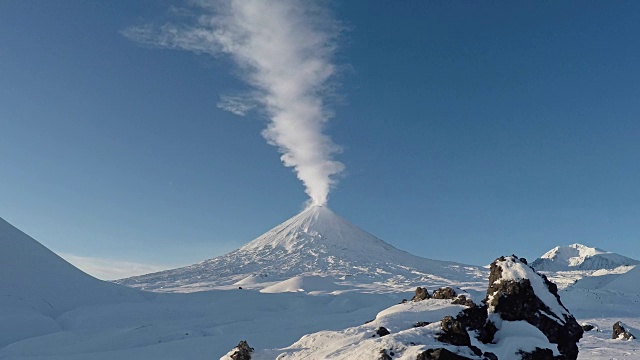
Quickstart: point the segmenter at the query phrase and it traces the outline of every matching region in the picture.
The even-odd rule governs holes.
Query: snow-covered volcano
[[[552,249],[539,258],[534,261],[532,265],[537,271],[556,271],[587,270],[614,269],[621,266],[637,265],[640,261],[626,257],[622,255],[610,252],[576,243],[568,246],[559,246]]]
[[[425,259],[400,250],[364,231],[340,217],[326,207],[312,206],[238,249],[227,254],[190,266],[116,281],[127,286],[159,291],[193,291],[213,288],[226,285],[254,285],[258,283],[271,283],[299,275],[329,276],[338,281],[356,281],[360,285],[375,282],[388,282],[390,286],[411,286],[427,282],[445,285],[454,282],[458,285],[485,279],[483,268],[450,262]]]

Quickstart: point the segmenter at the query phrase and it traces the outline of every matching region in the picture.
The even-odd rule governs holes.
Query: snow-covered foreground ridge
[[[435,291],[431,299],[426,292],[418,289],[413,301],[400,303],[379,313],[375,319],[362,325],[339,331],[324,331],[304,336],[300,340],[285,348],[259,351],[249,355],[250,350],[244,342],[220,359],[227,360],[236,360],[242,352],[255,360],[265,359],[380,359],[384,360],[397,359],[417,360],[438,359],[576,359],[578,354],[577,343],[582,336],[583,330],[561,301],[554,285],[519,258],[511,256],[499,258],[492,263],[489,284],[483,304],[468,301],[469,294],[456,297],[453,289]]]
[[[330,277],[335,282],[356,286],[368,286],[374,283],[384,283],[391,288],[406,290],[420,284],[437,282],[443,285],[477,283],[485,278],[484,271],[481,267],[422,258],[398,249],[353,225],[326,207],[312,206],[238,249],[227,254],[191,266],[115,281],[121,284],[146,290],[170,292],[187,292],[219,288],[232,285],[262,288],[293,277],[311,275]]]

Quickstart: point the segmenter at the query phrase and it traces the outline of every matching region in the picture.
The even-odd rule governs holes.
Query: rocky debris
[[[455,304],[471,307],[477,306],[472,300],[468,298],[464,295],[460,295],[455,299],[454,299],[452,303]]]
[[[613,330],[612,339],[628,340],[632,340],[636,338],[636,337],[627,330],[624,323],[623,323],[619,321],[613,325]]]
[[[378,327],[376,330],[376,334],[381,337],[385,336],[390,334],[389,330],[384,327]]]
[[[544,349],[537,347],[534,351],[529,352],[519,351],[517,354],[521,356],[520,360],[562,360],[566,358],[560,355],[554,356],[552,349]]]
[[[590,324],[582,324],[581,326],[584,331],[586,332],[591,331],[595,329],[595,326]]]
[[[433,292],[432,298],[437,299],[455,299],[457,295],[454,289],[450,287],[443,287],[438,289]]]
[[[494,323],[488,319],[487,305],[480,306],[476,306],[465,309],[455,318],[462,323],[464,327],[475,332],[478,340],[483,343],[488,344],[493,342],[495,334],[498,330]]]
[[[417,287],[415,293],[415,294],[412,299],[412,301],[420,301],[431,298],[427,289],[422,287]]]
[[[481,355],[483,356],[483,360],[499,360],[498,357],[494,353],[490,352],[485,352]]]
[[[392,357],[389,355],[385,349],[383,349],[379,351],[380,357],[379,355],[378,360],[392,360]]]
[[[542,332],[549,341],[549,348],[540,348],[527,352],[521,350],[512,357],[524,360],[542,360],[551,359],[576,360],[578,352],[577,343],[582,336],[583,329],[560,301],[556,286],[543,275],[539,274],[524,261],[515,256],[497,258],[490,266],[489,286],[482,306],[477,305],[463,295],[456,297],[455,292],[452,288],[442,288],[434,291],[433,298],[454,298],[454,303],[468,306],[455,317],[447,316],[441,320],[441,332],[437,337],[438,341],[455,346],[460,348],[447,348],[429,349],[420,354],[419,359],[467,359],[463,354],[475,354],[477,359],[496,360],[498,356],[489,352],[485,352],[472,345],[472,335],[482,344],[496,344],[495,335],[504,321],[525,321]],[[500,342],[510,341],[508,337],[501,337]],[[553,355],[556,346],[561,355]]]
[[[525,321],[539,329],[551,343],[556,344],[560,353],[567,359],[576,359],[578,354],[577,344],[583,334],[582,328],[561,302],[557,290],[557,286],[551,282],[543,275],[536,273],[534,269],[514,255],[513,256],[497,258],[490,266],[489,286],[485,301],[489,308],[490,313],[498,314],[502,320],[513,321]]]
[[[245,340],[243,340],[239,342],[239,343],[234,350],[236,350],[229,356],[233,360],[251,360],[251,354],[254,350],[255,349],[251,348]]]
[[[462,322],[450,316],[445,316],[441,321],[442,333],[438,336],[437,340],[446,343],[459,346],[470,346],[471,342],[470,337]]]
[[[423,327],[428,325],[432,323],[428,322],[420,321],[418,322],[413,324],[413,326],[414,328],[419,327]]]
[[[421,353],[417,356],[416,360],[469,360],[472,358],[462,356],[444,348],[437,348],[435,349],[428,349]]]

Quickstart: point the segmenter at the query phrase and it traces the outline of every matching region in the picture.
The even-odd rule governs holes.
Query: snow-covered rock
[[[555,286],[520,259],[514,256],[499,258],[490,265],[489,285],[484,301],[485,305],[479,306],[473,303],[464,306],[449,299],[438,299],[420,296],[420,300],[403,302],[380,312],[375,319],[362,325],[338,331],[324,331],[303,336],[299,341],[286,348],[256,351],[252,359],[408,359],[567,359],[576,360],[578,353],[577,344],[583,333],[582,328],[561,302]],[[425,293],[424,289],[418,289],[416,293]],[[386,330],[382,336],[380,329]]]
[[[260,289],[297,276],[329,276],[338,282],[345,282],[365,287],[375,282],[388,283],[390,291],[397,291],[396,285],[402,289],[414,288],[419,284],[427,283],[431,286],[442,286],[472,282],[484,281],[484,271],[481,267],[422,258],[398,249],[355,226],[337,215],[326,207],[312,206],[238,249],[227,254],[191,266],[115,281],[120,284],[152,291],[177,292],[188,292],[218,288],[235,284]]]
[[[618,254],[605,251],[600,249],[579,244],[578,243],[567,246],[558,246],[549,251],[534,261],[531,265],[538,271],[552,271],[589,270],[614,269],[623,266],[638,265],[640,261]]]

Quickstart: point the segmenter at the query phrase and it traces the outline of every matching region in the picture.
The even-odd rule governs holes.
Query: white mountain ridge
[[[534,261],[532,265],[537,271],[557,271],[614,269],[623,266],[633,266],[640,263],[640,261],[619,254],[608,252],[604,250],[576,243],[568,246],[559,246],[552,249],[539,258]]]
[[[312,206],[236,250],[224,255],[189,266],[115,281],[128,286],[155,291],[188,292],[233,285],[264,285],[298,276],[331,276],[334,280],[356,283],[361,287],[376,281],[406,287],[428,284],[443,285],[473,283],[483,283],[486,278],[485,272],[481,267],[419,257],[398,249],[355,226],[337,215],[326,207]]]

